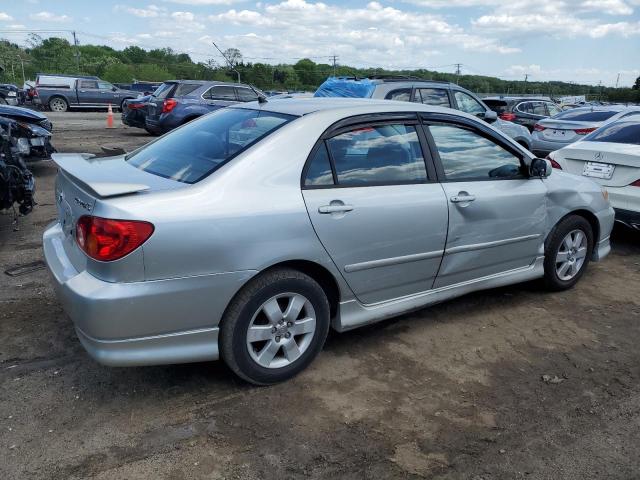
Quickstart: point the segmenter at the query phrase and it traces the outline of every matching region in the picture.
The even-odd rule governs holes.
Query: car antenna
[[[259,104],[269,103],[268,102],[267,97],[261,92],[256,89],[253,85],[249,84],[249,86],[257,96]]]

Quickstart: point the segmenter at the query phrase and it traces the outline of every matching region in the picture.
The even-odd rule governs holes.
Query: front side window
[[[531,102],[532,113],[535,115],[543,116],[547,116],[547,111],[544,102]]]
[[[554,104],[549,102],[550,103],[547,103],[548,114],[551,116],[555,115],[561,112],[562,111],[558,106]]]
[[[438,151],[446,179],[450,181],[489,180],[521,178],[522,167],[520,159],[499,145],[472,130],[454,125],[436,124],[428,126]]]
[[[486,110],[481,103],[469,95],[465,93],[457,90],[454,94],[459,110],[474,115],[480,114],[484,114]]]
[[[113,85],[107,82],[99,81],[98,84],[98,88],[102,90],[112,90],[113,86]]]
[[[249,109],[224,108],[195,120],[130,154],[126,159],[131,165],[145,171],[163,177],[186,183],[195,183],[212,173],[219,167],[296,117],[294,116]]]
[[[235,101],[236,99],[235,91],[234,87],[228,86],[215,86],[210,89],[204,97],[214,100]]]
[[[390,124],[355,129],[326,140],[335,168],[338,184],[342,186],[360,186],[405,183],[421,183],[427,180],[426,170],[423,156],[415,126],[399,124]]]
[[[238,100],[242,102],[247,102],[254,101],[258,100],[258,97],[256,93],[251,90],[247,88],[237,88],[237,90]]]
[[[418,88],[416,92],[414,101],[420,103],[428,105],[436,106],[445,107],[449,108],[451,106],[448,93],[445,89],[431,88]]]
[[[411,92],[411,88],[404,88],[400,89],[397,89],[390,92],[384,98],[388,100],[405,101],[410,101]]]

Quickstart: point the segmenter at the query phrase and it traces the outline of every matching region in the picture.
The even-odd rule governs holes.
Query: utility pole
[[[460,83],[459,82],[459,77],[461,73],[461,68],[462,64],[461,63],[457,63],[453,65],[456,67],[455,75],[456,73],[456,84]]]
[[[616,88],[618,88],[620,76],[620,73],[618,73],[617,76],[615,87]]]
[[[599,103],[601,101],[602,93],[602,81],[600,80],[598,85],[599,89],[598,99]]]
[[[527,92],[527,86],[526,86],[528,79],[529,75],[530,74],[526,73],[524,75],[524,84],[525,82],[524,89],[524,94],[528,93]]]
[[[336,71],[337,63],[336,63],[339,57],[335,54],[328,58],[331,60],[332,60],[333,66],[333,75],[335,78],[336,74]]]
[[[228,64],[229,68],[237,74],[237,82],[241,84],[241,79],[240,74],[230,61],[215,43],[215,42],[211,41],[214,46],[219,52]]]
[[[80,69],[79,64],[80,53],[78,48],[79,44],[75,31],[72,31],[73,39],[75,50],[74,57],[75,55],[76,61],[77,73],[79,74],[80,73]]]

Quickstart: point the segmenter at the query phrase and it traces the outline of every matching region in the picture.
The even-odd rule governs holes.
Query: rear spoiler
[[[51,156],[56,165],[81,186],[98,196],[104,198],[129,194],[149,190],[149,186],[145,184],[127,182],[122,180],[122,171],[108,168],[110,162],[123,161],[123,157],[96,158],[94,154],[84,153],[56,153]]]

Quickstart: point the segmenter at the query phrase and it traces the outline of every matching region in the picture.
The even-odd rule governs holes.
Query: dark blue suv
[[[250,87],[246,85],[212,81],[178,80],[180,81],[167,81],[150,97],[147,104],[145,126],[146,130],[154,134],[162,134],[207,113],[233,104],[258,100],[258,94]]]

